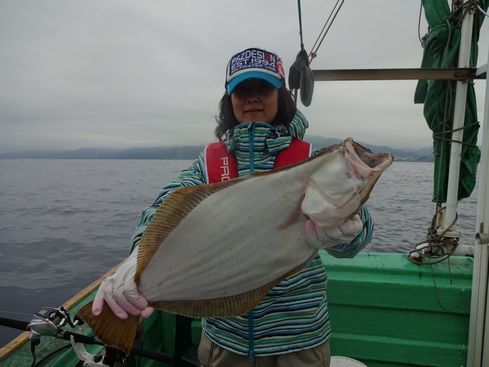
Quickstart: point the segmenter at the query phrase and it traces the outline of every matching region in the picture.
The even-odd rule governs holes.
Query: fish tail
[[[101,341],[107,345],[121,349],[128,354],[130,353],[133,347],[139,323],[139,316],[128,315],[130,316],[126,319],[121,319],[117,317],[107,305],[103,308],[101,314],[97,316],[93,315],[91,308],[92,308],[92,302],[90,302],[78,311],[78,316],[87,324]]]

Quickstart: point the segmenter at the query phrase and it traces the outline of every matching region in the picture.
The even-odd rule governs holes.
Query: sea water
[[[177,160],[18,160],[0,160],[0,316],[27,321],[42,306],[58,306],[117,264],[128,254],[130,237],[143,209],[150,204],[163,186],[181,170],[190,166],[191,161]],[[435,210],[432,198],[433,163],[395,162],[380,179],[371,194],[368,205],[375,224],[374,237],[364,251],[382,251],[408,253],[417,243],[424,240]],[[472,244],[475,231],[477,188],[471,198],[462,201],[459,207],[457,227],[463,234],[462,243]],[[6,343],[19,332],[0,326],[0,346]]]

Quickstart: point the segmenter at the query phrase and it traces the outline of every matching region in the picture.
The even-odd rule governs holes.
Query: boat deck
[[[458,367],[465,365],[468,338],[473,259],[469,257],[452,256],[449,260],[433,266],[418,266],[409,262],[405,254],[387,253],[362,253],[351,259],[338,259],[321,252],[321,257],[329,274],[328,297],[332,328],[331,346],[333,355],[342,355],[357,359],[371,367],[431,366]],[[145,321],[145,336],[144,349],[171,354],[181,354],[191,345],[198,345],[200,338],[200,320],[191,320],[160,312]],[[8,345],[11,351],[2,348],[0,354],[0,367],[31,366],[32,357],[25,333]],[[67,343],[44,336],[38,349],[38,361]],[[56,355],[48,365],[54,367],[74,366],[77,362],[73,351],[68,350]],[[93,297],[92,292],[71,308],[73,314]],[[164,364],[141,358],[141,367],[160,366]]]

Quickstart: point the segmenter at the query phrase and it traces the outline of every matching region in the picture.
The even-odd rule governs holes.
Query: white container
[[[330,363],[330,367],[367,367],[366,365],[359,361],[348,357],[338,356],[332,356],[331,359]]]

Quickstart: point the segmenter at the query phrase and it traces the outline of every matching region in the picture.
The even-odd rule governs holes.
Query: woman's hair
[[[215,117],[218,125],[215,130],[216,137],[221,141],[225,139],[233,128],[239,123],[236,119],[232,105],[231,98],[226,92],[219,103],[219,115]],[[288,127],[296,112],[296,106],[291,94],[284,85],[278,89],[278,109],[276,117],[271,123],[273,126],[282,125]]]

